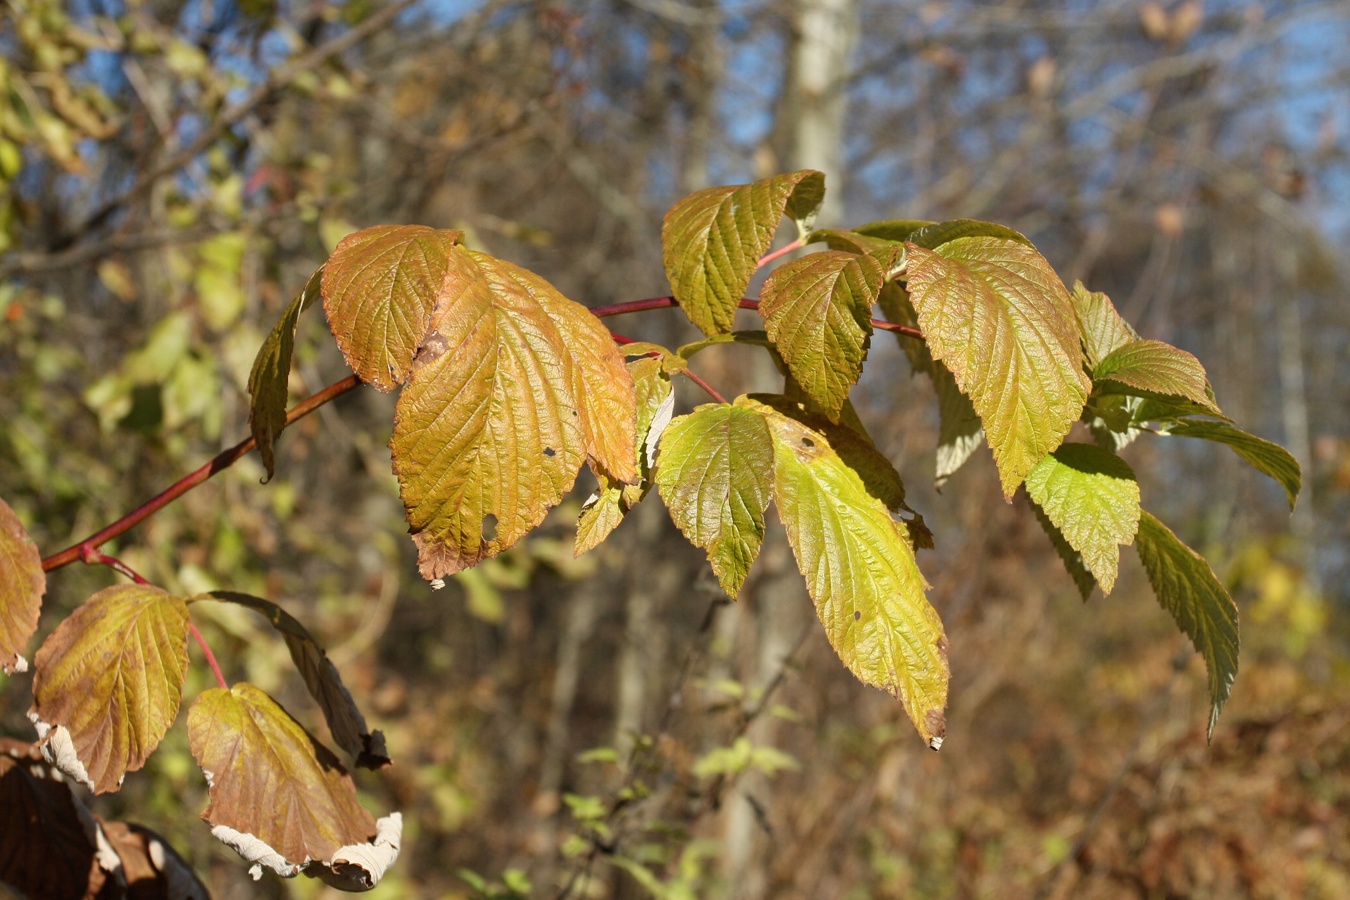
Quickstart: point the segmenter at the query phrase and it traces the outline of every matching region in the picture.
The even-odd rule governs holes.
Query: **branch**
[[[299,76],[315,68],[330,58],[343,52],[388,25],[416,0],[395,0],[391,4],[346,33],[307,52],[269,73],[268,77],[242,100],[226,109],[191,143],[156,166],[143,173],[124,193],[104,203],[69,233],[56,241],[53,251],[65,250],[87,233],[99,227],[120,208],[149,190],[158,180],[177,171],[210,147],[233,126]]]
[[[591,308],[590,312],[599,318],[658,309],[678,307],[675,297],[667,296],[607,305]],[[871,324],[874,329],[900,334],[921,340],[925,337],[920,330],[910,326],[901,325],[880,319],[871,319]],[[760,302],[744,297],[739,303],[739,308],[758,311]]]
[[[103,544],[127,531],[195,487],[232,465],[256,447],[256,441],[251,437],[223,451],[206,464],[183,478],[135,510],[84,540],[42,560],[43,571],[51,571],[85,558]],[[327,387],[296,404],[287,414],[286,421],[287,426],[340,396],[354,389],[362,383],[356,375],[352,375]]]

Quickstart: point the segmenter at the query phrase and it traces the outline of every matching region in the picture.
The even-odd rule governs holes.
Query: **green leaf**
[[[637,425],[634,456],[640,479],[637,485],[625,485],[602,472],[597,475],[599,487],[583,505],[578,522],[574,554],[578,557],[603,541],[650,489],[658,444],[673,415],[674,403],[673,387],[661,359],[642,357],[627,364],[634,381],[637,410]]]
[[[1141,392],[1142,396],[1181,397],[1202,408],[1207,414],[1221,416],[1222,412],[1213,401],[1211,389],[1202,365],[1193,355],[1163,342],[1150,340],[1132,340],[1116,348],[1093,368],[1093,380],[1109,392],[1112,384]]]
[[[1165,426],[1161,433],[1165,435],[1195,438],[1226,444],[1240,457],[1254,468],[1278,482],[1284,488],[1292,513],[1301,489],[1301,468],[1297,460],[1283,447],[1252,435],[1224,422],[1185,420]]]
[[[959,219],[938,223],[931,223],[910,233],[904,240],[930,250],[934,250],[959,239],[976,237],[983,238],[993,238],[1018,242],[1028,247],[1032,246],[1030,241],[1023,235],[1013,229],[994,223],[968,219]],[[909,223],[898,223],[902,226],[896,233]]]
[[[1239,639],[1237,606],[1206,561],[1197,553],[1182,542],[1161,522],[1146,511],[1141,514],[1136,545],[1150,582],[1160,603],[1172,616],[1206,661],[1212,706],[1207,732],[1211,738],[1221,711],[1229,696],[1238,670]]]
[[[1087,291],[1081,282],[1075,282],[1071,297],[1079,326],[1081,339],[1088,363],[1094,368],[1115,350],[1139,337],[1132,327],[1121,318],[1105,293]]]
[[[1134,473],[1126,463],[1114,454],[1090,444],[1066,443],[1042,460],[1027,476],[1026,489],[1033,502],[1041,509],[1074,551],[1081,555],[1083,563],[1106,594],[1110,593],[1116,580],[1120,545],[1133,543],[1140,516],[1140,493]]]
[[[836,251],[823,251],[784,264],[770,274],[762,287],[760,313],[764,316],[768,337],[773,340],[794,378],[833,421],[838,421],[840,409],[860,374],[871,334],[870,314],[886,274],[875,258]]]
[[[889,220],[865,224],[852,229],[820,229],[812,232],[805,238],[806,243],[824,242],[832,250],[863,254],[870,254],[906,241],[917,231],[935,223],[927,220]]]
[[[701,190],[677,202],[665,216],[662,233],[664,267],[675,298],[690,320],[708,336],[730,332],[734,315],[761,258],[770,247],[774,233],[785,211],[798,222],[799,230],[808,226],[823,197],[824,175],[811,169],[767,178],[747,185],[715,187]]]
[[[21,654],[37,628],[42,598],[46,585],[39,552],[15,513],[4,501],[0,499],[0,670],[8,675],[27,671],[28,663]]]
[[[571,487],[584,459],[614,480],[631,483],[639,478],[634,456],[636,425],[634,386],[623,359],[601,322],[537,275],[493,257],[454,246],[429,334],[398,401],[391,449],[423,576],[432,581],[467,568],[510,547],[536,526]]]
[[[671,422],[660,445],[655,482],[675,524],[689,541],[706,550],[714,572],[727,594],[735,599],[762,543],[765,528],[764,515],[770,496],[774,455],[763,412],[738,404],[705,404]]]
[[[418,226],[383,225],[365,229],[343,238],[322,269],[321,286],[325,309],[338,344],[352,370],[368,384],[388,392],[408,379],[415,355],[427,340],[433,312],[442,297],[450,250],[460,242],[462,232]]]
[[[198,696],[188,714],[189,746],[198,765],[207,775],[210,802],[201,817],[213,825],[213,834],[260,868],[264,866],[289,877],[310,866],[312,860],[341,874],[338,860],[385,850],[390,862],[397,853],[397,834],[390,845],[386,818],[377,824],[357,801],[355,785],[335,755],[319,743],[267,694],[252,685],[242,682],[229,690],[213,688]]]
[[[1060,443],[1082,411],[1090,387],[1071,301],[1059,278],[1034,248],[1013,240],[994,237],[962,237],[942,244],[936,252],[911,241],[907,284],[932,356],[945,364],[978,413],[999,470],[1005,496],[1010,498],[1027,473]]]
[[[844,463],[825,435],[765,407],[765,417],[773,437],[775,502],[827,637],[842,661],[861,680],[898,698],[923,738],[936,750],[945,736],[945,708],[949,676],[947,644],[940,618],[924,596],[925,586],[907,533],[881,501],[870,494],[857,472]]]
[[[123,584],[98,591],[63,621],[44,643],[35,656],[34,703],[29,715],[45,742],[44,755],[98,794],[118,790],[126,773],[140,769],[178,714],[187,667],[188,612],[183,600],[149,585]]]
[[[939,404],[939,436],[936,451],[935,488],[940,490],[954,473],[960,468],[984,439],[983,427],[970,399],[963,393],[948,368],[931,356],[925,342],[896,332],[895,337],[908,358],[914,371],[928,374],[937,393]],[[888,320],[894,323],[919,328],[918,316],[905,290],[895,283],[887,283],[880,291],[878,302]]]
[[[265,617],[284,640],[293,661],[309,692],[319,705],[335,742],[354,759],[356,766],[377,769],[390,763],[383,736],[379,731],[371,732],[335,667],[315,640],[301,623],[275,603],[252,595],[231,591],[218,590],[188,598],[188,604],[205,599],[231,603],[251,609]]]
[[[1084,601],[1088,599],[1097,582],[1086,566],[1082,555],[1070,545],[1063,534],[1048,517],[1043,509],[1032,500],[1030,505],[1037,520],[1051,541]]]
[[[269,480],[275,471],[275,441],[286,425],[288,386],[295,337],[300,313],[319,298],[323,267],[319,268],[311,277],[304,290],[293,300],[262,345],[254,361],[247,387],[250,396],[249,425]]]

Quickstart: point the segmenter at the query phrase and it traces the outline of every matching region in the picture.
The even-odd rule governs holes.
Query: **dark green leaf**
[[[254,361],[247,387],[250,395],[249,426],[269,479],[275,471],[275,441],[285,427],[288,396],[288,383],[295,337],[300,313],[319,299],[323,267],[319,268],[311,277],[304,290],[293,300],[262,345]]]
[[[1254,468],[1278,482],[1285,490],[1292,512],[1301,489],[1301,468],[1297,460],[1281,446],[1254,436],[1224,422],[1186,420],[1167,425],[1161,433],[1169,435],[1196,438],[1227,444],[1240,457]]]
[[[930,250],[935,250],[948,243],[964,238],[981,237],[1015,241],[1031,247],[1031,243],[1025,236],[1010,228],[993,223],[967,219],[959,219],[928,225],[912,232],[904,240]],[[898,223],[901,227],[897,232],[912,223]]]

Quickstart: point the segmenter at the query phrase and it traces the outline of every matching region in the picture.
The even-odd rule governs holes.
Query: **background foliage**
[[[954,649],[947,745],[929,754],[890,701],[844,672],[813,620],[784,535],[773,524],[738,605],[723,603],[700,554],[648,503],[593,555],[571,558],[578,497],[519,547],[431,592],[417,579],[386,451],[392,399],[365,390],[287,431],[272,483],[250,458],[124,537],[114,551],[152,581],[181,596],[226,586],[275,598],[311,627],[388,740],[395,768],[359,779],[373,807],[405,810],[407,846],[381,890],[392,896],[572,889],[639,897],[657,883],[698,895],[956,896],[1013,885],[1027,895],[1128,896],[1157,892],[1333,897],[1350,890],[1346,635],[1350,454],[1345,262],[1347,181],[1346,8],[1338,3],[1000,4],[839,2],[345,3],[14,0],[0,19],[0,380],[0,489],[46,554],[92,532],[247,432],[248,365],[271,324],[339,239],[359,226],[403,221],[464,230],[470,244],[542,272],[566,294],[591,306],[663,294],[659,214],[687,192],[809,165],[829,173],[827,224],[887,217],[996,219],[1029,234],[1062,274],[1108,292],[1139,331],[1199,355],[1227,412],[1253,432],[1287,445],[1305,466],[1305,490],[1292,521],[1282,492],[1205,442],[1159,442],[1124,454],[1157,494],[1158,513],[1213,562],[1245,616],[1244,673],[1209,748],[1204,742],[1205,677],[1131,563],[1111,597],[1082,603],[1027,509],[1005,506],[992,466],[964,468],[938,497],[927,484],[937,426],[926,379],[909,377],[899,346],[879,335],[855,402],[941,541],[923,563]],[[179,722],[160,752],[97,811],[158,826],[221,896],[314,894],[317,884],[249,881],[195,820],[207,801]],[[284,645],[244,609],[203,603],[222,664],[299,710],[307,707]],[[301,318],[293,392],[310,393],[344,371],[313,314]],[[725,393],[763,389],[775,374],[714,348],[699,363]],[[45,628],[110,580],[105,570],[66,569],[53,579]],[[26,738],[28,684],[0,676],[0,732]],[[646,314],[630,331],[671,344],[698,338],[672,314]],[[190,666],[189,698],[209,683]],[[681,410],[702,399],[677,383]]]

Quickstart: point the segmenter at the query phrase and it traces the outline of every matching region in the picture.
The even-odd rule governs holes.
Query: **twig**
[[[75,562],[108,541],[124,533],[190,490],[232,465],[256,447],[255,439],[251,437],[223,451],[206,464],[183,478],[135,510],[86,539],[44,559],[42,565],[44,571],[50,571]],[[286,419],[287,426],[362,384],[357,376],[352,375],[327,387],[296,404],[288,413]]]

